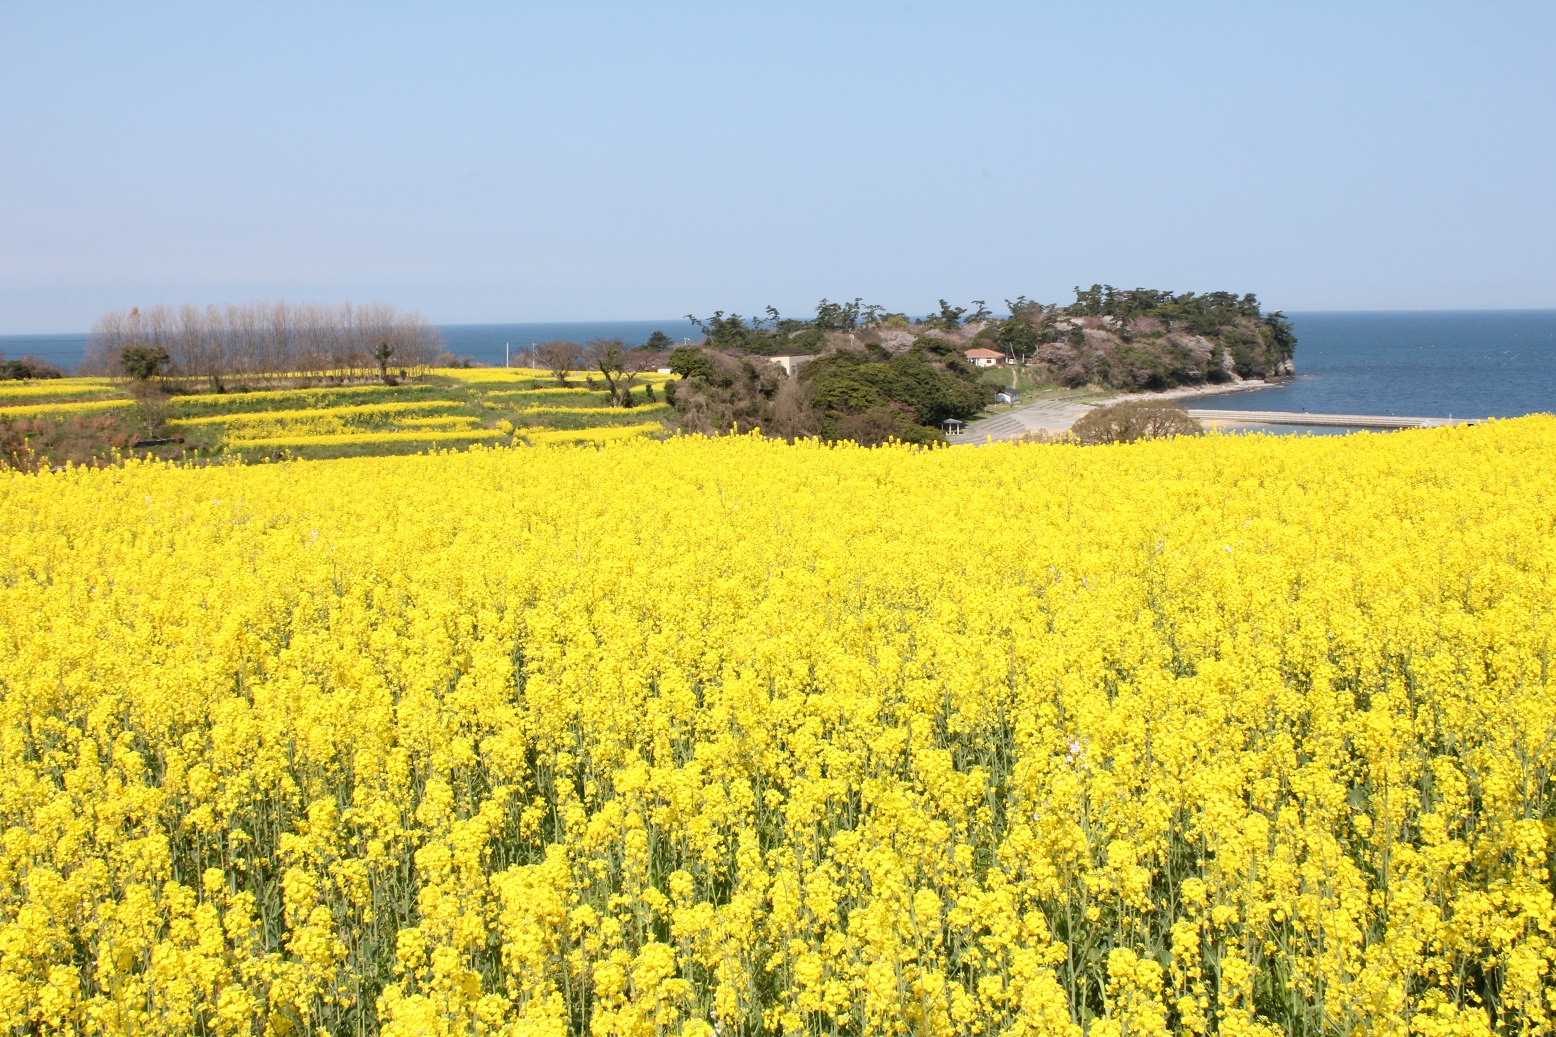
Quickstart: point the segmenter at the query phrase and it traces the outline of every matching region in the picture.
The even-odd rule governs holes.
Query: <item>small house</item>
[[[999,366],[1003,365],[1006,360],[1004,353],[982,347],[966,350],[964,354],[967,360],[976,367],[983,368]]]
[[[995,395],[995,402],[1005,404],[1014,404],[1020,401],[1020,392],[1014,388],[1004,388],[997,391]]]
[[[815,358],[814,355],[780,355],[767,358],[782,368],[787,376],[794,377],[799,367]]]

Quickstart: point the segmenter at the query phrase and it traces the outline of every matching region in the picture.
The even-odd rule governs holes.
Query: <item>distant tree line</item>
[[[290,376],[354,378],[389,377],[392,370],[414,375],[427,370],[442,349],[441,335],[418,314],[399,311],[390,305],[300,305],[280,302],[204,307],[155,307],[109,313],[93,326],[84,369],[92,373],[144,379],[149,376],[206,381],[219,388],[224,380],[260,376]]]
[[[63,373],[59,368],[36,356],[27,355],[17,359],[7,359],[4,352],[0,350],[0,381],[42,379],[54,379],[63,377]]]

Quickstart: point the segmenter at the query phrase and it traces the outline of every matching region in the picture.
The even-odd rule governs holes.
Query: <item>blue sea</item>
[[[1295,356],[1296,378],[1269,388],[1194,399],[1194,408],[1294,412],[1471,418],[1506,417],[1556,410],[1556,310],[1489,311],[1313,312],[1289,314],[1298,339]]]
[[[1504,417],[1556,410],[1556,310],[1305,312],[1290,314],[1298,340],[1296,355],[1297,378],[1269,388],[1195,399],[1195,408],[1467,418]],[[561,338],[583,343],[599,338],[619,338],[631,345],[642,344],[655,329],[678,341],[701,337],[695,326],[682,320],[444,325],[440,329],[450,351],[490,365],[502,365],[505,344],[516,366],[532,344]],[[0,336],[0,350],[12,358],[32,353],[67,369],[84,359],[86,334],[41,336]]]

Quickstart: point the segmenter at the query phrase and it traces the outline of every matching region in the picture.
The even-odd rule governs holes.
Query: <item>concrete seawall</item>
[[[1350,427],[1374,429],[1400,429],[1438,427],[1469,423],[1462,419],[1406,416],[1302,413],[1273,411],[1189,409],[1189,415],[1204,424],[1224,423],[1229,425],[1246,424]]]

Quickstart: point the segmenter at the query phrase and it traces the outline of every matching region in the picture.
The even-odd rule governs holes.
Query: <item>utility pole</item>
[[[505,341],[505,370],[509,369],[509,343]]]

